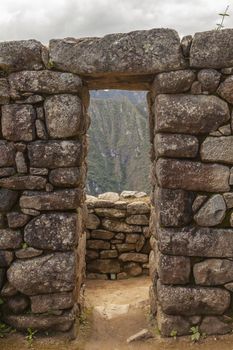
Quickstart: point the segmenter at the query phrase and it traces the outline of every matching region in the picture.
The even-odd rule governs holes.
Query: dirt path
[[[119,281],[88,281],[86,291],[86,304],[87,308],[81,319],[81,331],[78,338],[74,341],[70,341],[64,336],[54,337],[37,337],[33,342],[31,349],[38,350],[200,350],[233,350],[233,335],[221,337],[210,337],[195,344],[191,342],[189,337],[184,337],[177,339],[162,339],[158,336],[144,341],[127,344],[126,339],[133,334],[146,327],[151,327],[150,329],[155,334],[155,327],[150,326],[149,320],[148,303],[148,289],[150,282],[146,277]],[[25,335],[17,334],[13,334],[7,338],[0,340],[0,350],[25,350],[29,349],[29,345],[25,339]]]

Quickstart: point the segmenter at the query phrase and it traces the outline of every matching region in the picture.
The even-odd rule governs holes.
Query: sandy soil
[[[150,282],[149,278],[142,277],[128,280],[116,281],[87,281],[86,287],[86,310],[81,319],[81,331],[77,339],[73,341],[69,341],[64,335],[56,336],[56,338],[49,336],[37,336],[33,342],[31,349],[40,350],[153,350],[219,350],[233,350],[233,335],[221,337],[210,337],[195,344],[191,342],[190,337],[184,337],[177,339],[162,339],[156,335],[155,326],[151,325],[149,320],[148,301],[148,289]],[[0,340],[0,350],[26,350],[30,347],[25,339],[25,335],[19,334],[12,334],[12,335]],[[126,340],[128,337],[146,327],[150,329],[155,336],[153,339],[127,344]]]

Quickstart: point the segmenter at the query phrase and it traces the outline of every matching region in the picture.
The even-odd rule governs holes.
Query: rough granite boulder
[[[223,136],[219,137],[207,137],[204,141],[201,146],[200,153],[202,161],[207,162],[217,162],[229,164],[233,165],[233,154],[232,150],[233,146],[233,136]]]
[[[0,229],[0,249],[15,249],[20,248],[22,241],[23,241],[21,232],[18,230],[14,230],[6,228],[7,229]]]
[[[72,308],[74,304],[74,293],[72,292],[60,292],[62,293],[58,293],[39,295],[32,296],[30,297],[31,303],[31,309],[33,313],[43,313],[50,312],[53,310],[60,310]]]
[[[228,106],[226,102],[215,96],[196,95],[184,94],[171,95],[161,94],[156,97],[155,102],[155,132],[162,132],[183,133],[192,134],[206,134],[216,130],[230,119],[230,115]]]
[[[15,162],[15,152],[13,144],[6,141],[0,140],[0,167],[7,167],[14,166]]]
[[[75,270],[75,256],[73,252],[58,252],[49,254],[24,260],[16,260],[10,267],[7,272],[8,281],[19,291],[24,294],[29,295],[45,294],[52,293],[70,291],[74,290],[76,277]]]
[[[183,158],[194,158],[197,156],[199,145],[198,139],[194,136],[189,135],[171,134],[161,134],[155,134],[154,144],[155,152],[158,157],[162,157]]]
[[[9,84],[7,80],[8,79],[1,78],[0,81],[0,104],[5,104],[9,103],[10,97],[10,93]]]
[[[209,286],[226,284],[232,281],[233,281],[233,261],[225,259],[208,259],[194,265],[193,271],[196,284]]]
[[[188,287],[172,286],[164,285],[158,282],[157,286],[158,296],[158,300],[161,307],[162,311],[169,315],[182,315],[186,316],[199,315],[221,315],[227,310],[230,305],[230,293],[225,290],[220,288],[200,287]]]
[[[79,233],[77,229],[77,214],[73,213],[50,213],[48,214],[43,214],[30,221],[26,226],[24,230],[24,240],[28,245],[39,249],[52,250],[56,250],[63,251],[70,250],[76,246],[78,241],[78,237]]]
[[[173,255],[189,256],[210,257],[222,258],[226,257],[233,258],[233,229],[209,228],[191,226],[189,227],[181,228],[177,229],[171,228],[158,228],[157,233],[159,250],[164,254]]]
[[[59,187],[78,187],[84,180],[86,173],[85,167],[71,167],[69,168],[59,168],[51,170],[49,176],[49,180],[52,185]]]
[[[12,89],[21,92],[31,92],[35,93],[48,94],[73,93],[77,94],[80,90],[82,86],[82,82],[80,78],[76,75],[69,73],[58,72],[47,70],[40,71],[25,71],[14,73],[9,76],[9,82]]]
[[[198,80],[201,84],[202,90],[203,91],[211,93],[215,92],[220,82],[221,77],[221,73],[213,69],[202,69],[202,70],[198,72]]]
[[[82,119],[82,104],[80,99],[78,96],[69,94],[61,94],[59,95],[54,95],[50,97],[46,98],[44,105],[45,115],[45,119],[48,133],[50,138],[57,139],[61,139],[78,136],[81,132],[80,128]]]
[[[196,68],[216,68],[216,69],[228,67],[233,67],[233,59],[232,55],[233,47],[233,29],[225,29],[223,30],[213,30],[204,32],[200,32],[195,34],[192,42],[190,53],[190,66]]]
[[[15,204],[16,204],[18,197],[18,193],[15,191],[3,188],[1,188],[0,191],[0,212],[6,212],[10,211]]]
[[[41,43],[35,40],[22,40],[18,41],[9,41],[0,43],[0,69],[10,72],[18,71],[23,70],[38,70],[43,69],[42,56],[42,51],[43,47]]]
[[[82,161],[82,144],[78,141],[74,141],[68,140],[66,141],[37,141],[33,142],[28,145],[28,155],[30,162],[30,167],[41,168],[48,168],[50,169],[62,167],[71,167],[80,166]]]
[[[230,173],[229,168],[223,165],[217,164],[204,164],[200,162],[195,162],[182,160],[164,159],[160,158],[156,164],[156,173],[159,185],[166,188],[175,189],[179,188],[181,189],[194,191],[215,192],[222,192],[229,191],[229,179]]]
[[[226,213],[227,207],[226,209],[226,204],[224,200],[222,195],[218,194],[216,194],[207,200],[204,204],[195,215],[194,219],[199,226],[215,226],[219,224],[224,220]]]
[[[152,89],[153,93],[158,94],[162,94],[166,93],[169,94],[180,93],[188,91],[191,87],[192,84],[195,79],[195,74],[193,71],[186,69],[188,70],[183,70],[168,72],[164,72],[157,75],[156,76],[152,84]]]
[[[119,273],[120,271],[121,270],[119,261],[116,259],[106,259],[100,260],[102,259],[97,259],[97,260],[89,262],[88,267],[89,271],[95,273]]]
[[[159,252],[156,254],[157,264],[157,270],[160,281],[164,284],[187,284],[189,281],[191,269],[190,259],[189,257],[179,256],[173,256],[165,255]]]
[[[180,40],[176,31],[169,29],[163,29],[158,29],[135,31],[128,33],[111,34],[107,35],[102,38],[91,38],[77,39],[71,38],[51,40],[49,46],[49,55],[54,67],[59,70],[85,75],[94,75],[95,73],[110,74],[151,74],[171,70],[177,70],[184,67],[184,61],[180,46]]]
[[[232,75],[228,77],[220,84],[220,85],[217,91],[218,95],[227,101],[228,102],[232,104],[233,104],[233,77]]]

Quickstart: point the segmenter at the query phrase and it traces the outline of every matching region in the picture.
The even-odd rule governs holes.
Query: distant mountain
[[[149,170],[150,166],[149,153],[148,116],[146,104],[146,96],[144,92],[134,92],[115,90],[102,90],[92,92],[89,113],[92,121],[91,126],[88,132],[89,138],[88,171],[87,192],[93,194],[97,194],[108,191],[136,190],[149,192]]]

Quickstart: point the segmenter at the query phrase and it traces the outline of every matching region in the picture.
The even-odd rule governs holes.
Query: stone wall
[[[153,187],[152,202],[156,208],[152,208],[151,229],[153,233],[151,240],[152,251],[150,255],[150,271],[153,283],[150,292],[152,312],[157,314],[158,326],[162,335],[169,336],[175,331],[179,335],[189,334],[191,326],[198,326],[200,333],[213,334],[224,334],[232,331],[232,304],[233,280],[232,265],[233,251],[232,247],[233,237],[233,195],[232,191],[233,179],[233,134],[232,125],[233,81],[232,68],[225,68],[232,65],[232,30],[219,32],[198,33],[193,38],[187,37],[182,40],[183,53],[192,67],[173,72],[167,72],[156,75],[149,95],[151,127],[152,157],[154,164],[152,168],[152,183]]]
[[[90,196],[87,197],[88,219],[86,225],[87,231],[86,271],[88,279],[121,279],[143,275],[148,275],[148,259],[150,251],[149,232],[150,202],[145,193],[130,191],[125,191],[120,195],[113,193],[105,193],[98,196],[98,198]]]
[[[85,271],[85,243],[86,239],[83,227],[82,209],[85,197],[84,191],[86,170],[85,160],[86,152],[86,140],[85,133],[89,123],[86,112],[88,95],[79,77],[71,73],[64,73],[48,70],[48,61],[42,57],[47,51],[39,42],[33,40],[0,44],[0,59],[1,63],[0,94],[1,113],[0,142],[0,272],[1,320],[20,330],[30,327],[39,330],[50,329],[64,331],[70,330],[81,308],[83,278]]]
[[[149,231],[152,251],[149,260],[152,285],[150,289],[151,311],[157,316],[158,326],[162,335],[169,337],[174,330],[178,335],[189,334],[191,325],[198,326],[200,331],[207,334],[223,334],[231,331],[232,325],[233,276],[232,272],[233,246],[233,126],[232,122],[233,86],[233,30],[210,31],[183,38],[181,42],[175,30],[161,29],[108,35],[103,38],[67,39],[51,40],[48,49],[35,40],[0,43],[0,94],[1,116],[0,141],[0,281],[1,301],[1,320],[18,329],[57,330],[66,331],[72,328],[82,304],[83,278],[85,271],[85,243],[84,223],[86,214],[84,189],[86,173],[85,157],[87,150],[86,133],[89,123],[87,112],[89,100],[88,89],[117,88],[135,90],[148,90],[149,118],[152,168],[151,173],[152,192],[151,199],[152,205]],[[107,230],[111,227],[112,219],[103,219],[101,225]]]

